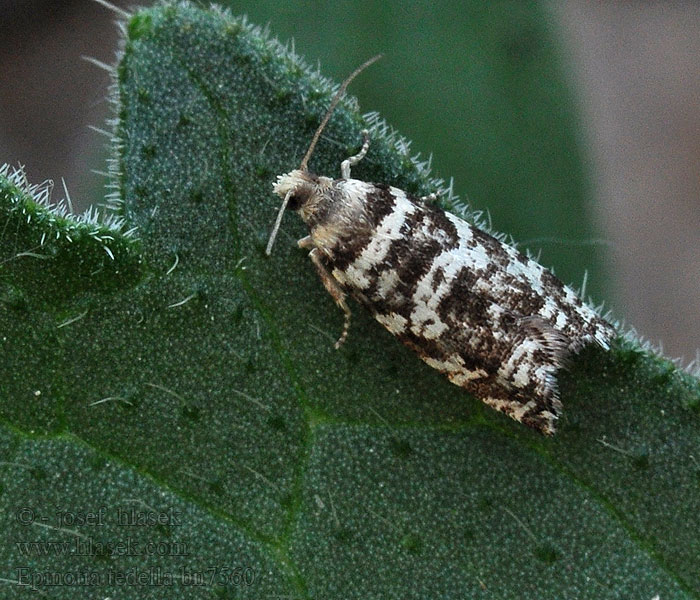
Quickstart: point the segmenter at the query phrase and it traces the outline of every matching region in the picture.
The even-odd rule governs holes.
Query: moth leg
[[[306,237],[300,239],[297,241],[298,247],[303,249],[314,248],[315,246],[311,236],[304,236]]]
[[[322,282],[328,293],[332,296],[336,303],[344,312],[344,323],[343,330],[340,337],[333,346],[338,350],[347,338],[350,326],[351,312],[345,300],[346,295],[341,287],[328,271],[321,258],[321,251],[317,248],[313,248],[309,254],[309,256],[316,267]],[[311,238],[304,238],[298,242],[300,246],[306,240]]]
[[[350,170],[351,166],[355,166],[358,162],[364,158],[368,151],[370,140],[368,130],[362,130],[363,144],[359,152],[355,155],[348,158],[341,163],[341,177],[344,179],[350,179]]]
[[[420,201],[424,203],[432,203],[438,200],[438,194],[434,192],[427,195],[423,196],[420,197]]]

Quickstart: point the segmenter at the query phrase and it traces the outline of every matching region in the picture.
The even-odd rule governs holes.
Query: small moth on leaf
[[[367,154],[370,134],[364,130],[362,150],[342,162],[339,180],[308,172],[307,163],[334,109],[352,79],[381,56],[376,56],[357,68],[340,86],[298,169],[277,177],[273,190],[283,201],[265,252],[269,255],[286,207],[296,211],[308,226],[310,234],[297,242],[307,250],[327,291],[345,314],[344,328],[335,348],[347,340],[351,312],[346,300],[348,294],[367,308],[380,323],[430,365],[492,407],[545,434],[553,434],[562,406],[558,397],[557,374],[568,356],[593,342],[607,349],[616,330],[549,271],[506,243],[430,203],[436,196],[417,198],[389,185],[352,179],[349,170]]]

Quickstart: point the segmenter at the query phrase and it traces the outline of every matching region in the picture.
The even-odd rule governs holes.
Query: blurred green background
[[[591,3],[583,0],[470,2],[281,2],[221,2],[269,29],[283,41],[294,39],[296,50],[312,64],[319,60],[323,74],[341,81],[359,62],[380,51],[386,57],[351,86],[364,111],[375,110],[413,143],[412,150],[432,159],[435,175],[454,180],[454,191],[477,209],[488,210],[494,229],[506,232],[534,251],[567,282],[579,287],[588,268],[588,292],[655,342],[662,341],[668,354],[692,359],[700,342],[700,208],[697,177],[700,142],[700,66],[700,5],[693,1],[660,6],[651,3]],[[118,37],[112,13],[91,1],[0,0],[0,162],[23,163],[32,182],[65,177],[77,209],[100,200],[103,178],[89,169],[103,169],[105,139],[85,127],[89,124],[103,127],[110,110],[105,99],[109,76],[79,58],[84,54],[112,64]]]

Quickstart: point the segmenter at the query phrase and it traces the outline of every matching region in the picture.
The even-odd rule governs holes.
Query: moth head
[[[284,208],[288,208],[295,211],[299,210],[309,199],[316,192],[318,184],[318,177],[306,171],[296,169],[288,173],[277,177],[277,181],[273,185],[273,191],[282,199]]]
[[[318,196],[319,192],[319,178],[311,174],[305,169],[296,169],[288,173],[277,177],[277,181],[273,185],[273,190],[283,201],[278,213],[274,227],[267,244],[266,253],[269,256],[281,222],[283,214],[287,208],[297,211],[303,209],[308,203],[310,199]]]
[[[305,155],[300,163],[300,167],[286,174],[278,176],[276,181],[273,185],[274,192],[283,199],[278,215],[267,245],[266,254],[269,256],[282,219],[283,214],[288,205],[292,210],[299,210],[308,205],[310,199],[318,198],[322,191],[322,187],[327,186],[331,180],[325,177],[321,178],[309,173],[307,165],[317,143],[337,104],[352,80],[367,67],[378,60],[383,55],[376,55],[361,65],[346,78],[334,96],[328,109],[313,137]],[[304,210],[301,215],[304,217]]]

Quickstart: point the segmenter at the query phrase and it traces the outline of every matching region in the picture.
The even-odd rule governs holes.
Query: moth
[[[309,172],[307,163],[336,105],[352,79],[381,56],[376,56],[357,68],[340,86],[298,169],[278,176],[272,190],[283,200],[265,253],[269,255],[286,207],[298,213],[309,228],[309,235],[299,240],[298,246],[307,250],[324,286],[345,315],[343,331],[335,345],[337,349],[348,337],[351,314],[347,301],[348,295],[367,308],[374,317],[425,362],[493,408],[545,434],[554,434],[562,407],[557,388],[557,374],[571,354],[594,342],[607,349],[615,334],[615,328],[580,300],[576,293],[537,262],[497,238],[433,204],[436,196],[416,197],[389,185],[352,179],[349,170],[366,156],[370,137],[365,129],[361,150],[341,163],[339,180]]]

